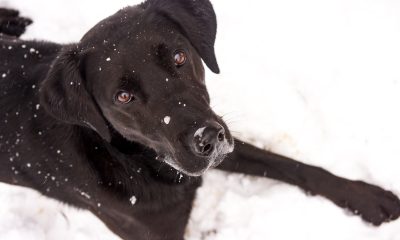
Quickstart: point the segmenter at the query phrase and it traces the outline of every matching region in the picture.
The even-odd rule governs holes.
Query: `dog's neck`
[[[112,163],[115,168],[121,168],[125,171],[115,170],[115,177],[120,178],[122,174],[126,174],[139,173],[139,177],[152,178],[152,180],[174,185],[178,184],[181,185],[192,179],[191,177],[187,176],[171,167],[167,164],[163,162],[157,157],[158,155],[154,150],[137,142],[129,141],[117,132],[113,131],[112,136],[112,140],[110,143],[104,140],[95,132],[90,129],[84,129],[83,127],[79,127],[83,133],[81,137],[86,146],[84,146],[86,151],[96,151],[102,153],[97,155],[101,155],[101,161],[97,160],[96,159],[94,167],[99,163],[108,164]],[[107,177],[112,177],[112,169],[108,168],[107,173]],[[90,152],[88,155],[92,157],[95,153]],[[128,179],[132,176],[124,176]]]

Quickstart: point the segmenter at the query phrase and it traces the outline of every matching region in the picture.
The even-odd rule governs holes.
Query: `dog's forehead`
[[[121,82],[116,79],[139,79],[147,83],[143,86],[150,88],[154,91],[157,89],[163,90],[158,94],[170,94],[169,89],[179,88],[192,89],[187,87],[199,84],[202,85],[198,79],[202,79],[202,65],[200,57],[191,45],[189,40],[182,35],[175,25],[168,22],[161,22],[156,19],[145,17],[141,11],[136,9],[129,9],[118,13],[103,21],[96,25],[82,40],[90,50],[87,57],[88,64],[93,65],[90,75],[97,82],[108,82],[107,87],[117,87]],[[191,57],[196,64],[196,70],[191,71],[191,74],[185,74],[183,78],[175,81],[170,81],[172,74],[162,65],[168,62],[173,63],[173,52],[182,49],[189,50]],[[161,79],[163,84],[159,84]]]
[[[89,54],[100,60],[104,60],[115,65],[127,65],[143,63],[149,63],[155,55],[168,53],[172,54],[175,50],[182,49],[194,50],[190,43],[173,25],[167,24],[157,24],[152,21],[147,21],[138,19],[117,27],[111,22],[106,21],[95,27],[98,31],[96,37],[89,33],[82,40],[82,45],[89,50]],[[115,28],[118,28],[114,34],[106,34]],[[164,52],[158,51],[162,48]]]
[[[139,48],[147,45],[148,46],[157,42],[172,42],[175,40],[181,40],[186,39],[180,32],[176,25],[169,21],[161,20],[164,19],[160,16],[149,14],[138,6],[134,6],[125,8],[113,15],[101,21],[88,31],[81,40],[82,44],[89,47],[91,46],[112,45],[113,48],[116,45],[125,45],[125,47],[135,48]]]

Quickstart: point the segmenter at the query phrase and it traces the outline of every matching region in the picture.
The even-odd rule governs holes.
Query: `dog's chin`
[[[207,157],[203,157],[194,155],[191,151],[186,151],[182,148],[177,147],[174,149],[180,149],[180,151],[177,151],[178,153],[163,152],[162,154],[158,150],[158,160],[162,161],[170,166],[176,170],[186,175],[191,176],[200,176],[204,174],[208,170],[216,167],[223,162],[227,155],[233,151],[234,147],[233,140],[230,144],[227,140],[225,143],[220,145],[216,149],[211,155]]]
[[[171,167],[180,172],[188,176],[198,177],[204,174],[207,170],[212,169],[216,167],[220,164],[222,163],[226,156],[226,154],[209,159],[203,159],[195,161],[198,164],[194,164],[188,167],[186,167],[175,158],[174,158],[169,155],[162,155],[164,156],[158,159],[160,160],[167,164]]]
[[[163,162],[179,172],[189,176],[197,177],[202,175],[209,169],[215,168],[224,160],[227,155],[233,151],[234,147],[233,139],[226,140],[223,144],[218,145],[214,152],[208,157],[197,156],[186,148],[180,145],[175,146],[169,149],[163,148],[170,145],[160,141],[153,141],[149,139],[139,139],[135,136],[127,134],[119,134],[120,138],[116,139],[115,144],[120,152],[128,153],[138,148],[138,146],[142,146],[153,151],[156,155],[156,160]]]
[[[201,168],[191,169],[186,168],[182,166],[176,160],[169,158],[167,158],[163,161],[167,164],[176,170],[188,176],[198,177],[204,174],[207,170],[211,168],[211,165],[209,164],[206,166]]]

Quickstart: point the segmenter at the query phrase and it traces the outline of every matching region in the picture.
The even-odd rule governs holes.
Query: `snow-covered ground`
[[[400,195],[400,64],[400,1],[396,0],[302,0],[245,0],[213,0],[219,23],[216,51],[222,72],[219,76],[207,72],[207,81],[215,110],[224,115],[235,135],[271,150],[327,169],[339,175],[353,179],[361,179],[385,187]],[[211,171],[205,175],[205,184],[199,191],[187,232],[187,240],[280,240],[285,239],[308,240],[355,240],[400,240],[400,220],[377,228],[367,225],[358,218],[348,214],[321,197],[308,197],[298,189],[276,181]],[[118,239],[98,220],[87,212],[73,209],[41,196],[34,191],[0,184],[0,240],[7,240],[57,240]],[[95,23],[124,6],[139,2],[134,0],[93,1],[85,0],[0,0],[0,5],[20,9],[23,14],[34,19],[35,23],[23,37],[65,42],[77,41]]]

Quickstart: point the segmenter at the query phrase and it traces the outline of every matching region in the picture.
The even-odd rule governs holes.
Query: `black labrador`
[[[48,42],[24,41],[17,38],[32,21],[18,16],[18,11],[0,9],[1,46],[0,51],[0,181],[35,189],[43,194],[79,208],[88,209],[103,221],[111,230],[124,239],[163,239],[178,240],[183,238],[196,190],[201,184],[201,175],[209,168],[272,178],[296,185],[310,193],[324,196],[339,206],[350,210],[376,226],[398,218],[400,214],[400,201],[393,193],[361,181],[352,181],[338,177],[320,168],[303,164],[294,160],[263,150],[233,138],[223,120],[211,110],[205,84],[202,60],[215,73],[219,72],[214,50],[216,31],[216,17],[211,4],[208,0],[149,0],[136,6],[125,8],[97,24],[77,44],[63,45]]]

